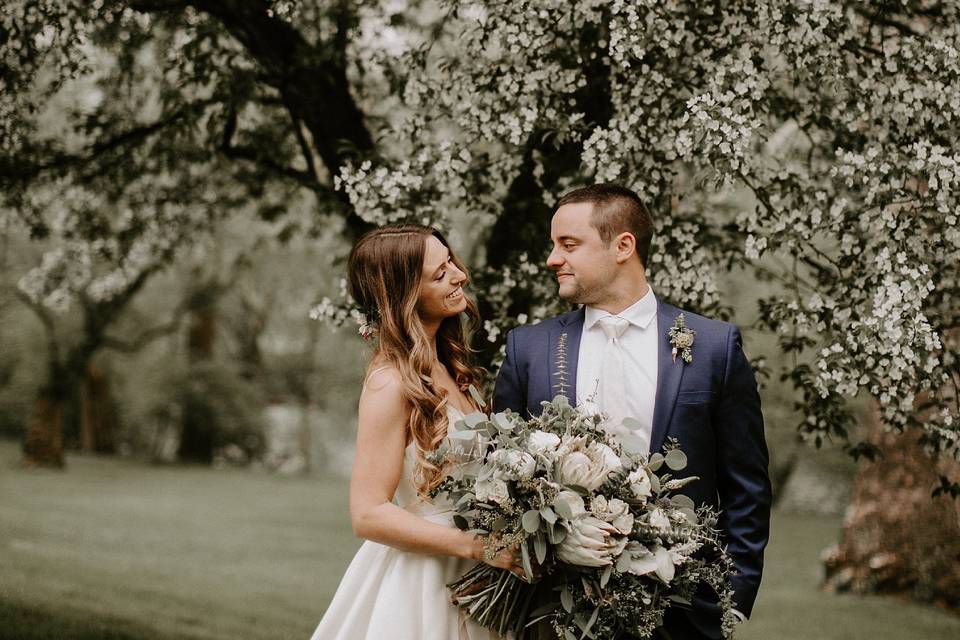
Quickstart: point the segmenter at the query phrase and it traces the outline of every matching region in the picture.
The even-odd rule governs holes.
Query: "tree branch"
[[[51,160],[36,164],[25,163],[20,159],[11,158],[0,160],[0,179],[7,179],[27,183],[48,171],[68,169],[75,166],[81,166],[91,163],[107,152],[122,148],[130,148],[138,146],[151,137],[176,124],[186,117],[218,102],[212,98],[187,104],[155,122],[127,130],[109,139],[96,141],[82,154],[55,154]]]
[[[102,339],[102,346],[123,353],[134,353],[140,350],[146,346],[151,342],[159,338],[174,332],[179,328],[184,309],[182,304],[175,311],[173,317],[166,323],[152,327],[143,331],[135,338],[129,341],[125,341],[105,334]]]

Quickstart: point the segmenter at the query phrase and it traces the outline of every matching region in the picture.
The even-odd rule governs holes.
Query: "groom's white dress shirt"
[[[616,315],[630,323],[618,340],[622,349],[625,395],[623,399],[625,414],[638,420],[642,427],[640,432],[650,443],[658,374],[658,344],[657,299],[649,286],[646,294],[632,305]],[[576,383],[578,406],[590,402],[598,406],[602,412],[606,409],[599,404],[599,391],[604,352],[608,339],[598,321],[610,313],[587,305],[578,356]]]

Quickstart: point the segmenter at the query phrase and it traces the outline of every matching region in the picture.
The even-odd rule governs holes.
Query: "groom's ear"
[[[626,262],[637,255],[636,247],[637,247],[636,239],[632,233],[628,232],[622,232],[614,240],[616,255],[616,261],[620,264]]]

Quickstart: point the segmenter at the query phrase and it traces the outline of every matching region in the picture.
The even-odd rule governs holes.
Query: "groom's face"
[[[553,247],[546,264],[557,272],[559,296],[563,299],[576,304],[595,304],[601,300],[607,285],[614,279],[617,264],[615,247],[603,242],[597,230],[590,222],[594,204],[587,202],[566,204],[560,207],[553,216],[551,224],[551,236]]]

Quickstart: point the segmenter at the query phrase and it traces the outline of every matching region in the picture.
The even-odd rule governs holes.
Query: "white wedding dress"
[[[351,561],[332,600],[311,640],[499,640],[498,634],[470,620],[450,602],[450,594],[446,585],[475,565],[476,561],[454,557],[407,552],[371,541],[365,541]],[[453,527],[453,504],[442,499],[432,502],[419,498],[413,479],[416,456],[415,442],[405,449],[402,475],[393,500],[398,506],[427,520]],[[463,417],[461,412],[450,405],[448,415],[451,424]]]

